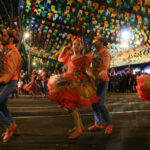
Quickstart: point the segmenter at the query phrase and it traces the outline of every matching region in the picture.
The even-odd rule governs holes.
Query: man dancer
[[[101,118],[100,114],[103,117],[106,123],[105,135],[106,134],[111,134],[112,132],[113,125],[112,124],[107,110],[104,104],[105,93],[107,88],[109,79],[108,74],[108,69],[109,71],[111,57],[110,55],[104,47],[108,45],[107,44],[106,38],[105,38],[101,36],[97,36],[94,38],[95,42],[94,43],[96,50],[94,53],[92,53],[89,55],[92,62],[92,68],[93,72],[95,75],[97,79],[96,81],[97,85],[97,94],[99,95],[100,99],[100,101],[96,104],[92,104],[92,106],[94,113],[95,124],[87,129],[91,131],[97,129],[102,129],[103,127]]]
[[[15,121],[14,120],[11,115],[8,111],[7,107],[8,97],[14,90],[16,87],[17,82],[18,78],[19,71],[19,67],[21,63],[21,57],[19,52],[15,44],[19,41],[19,37],[14,30],[10,29],[8,29],[4,31],[2,38],[2,40],[4,47],[2,51],[2,55],[0,58],[0,121],[3,122],[6,128],[6,130],[4,134],[3,135],[3,142],[7,142],[12,136],[14,134],[18,134],[19,130],[17,130]]]

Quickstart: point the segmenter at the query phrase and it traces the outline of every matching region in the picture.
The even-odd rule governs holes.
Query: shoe
[[[91,126],[87,129],[90,131],[93,131],[98,129],[102,129],[103,127],[102,123],[101,125],[97,125],[95,124]]]
[[[68,130],[69,134],[70,133],[75,131],[76,130],[75,127]],[[81,128],[82,132],[85,128],[83,127]]]
[[[13,136],[19,136],[20,134],[20,130],[19,129],[15,129],[13,133]],[[6,132],[4,132],[3,134],[2,132],[2,137],[4,137]]]
[[[107,125],[105,129],[105,134],[111,134],[112,132],[113,125],[111,124],[109,125]]]
[[[13,135],[14,130],[15,132],[16,126],[15,124],[11,124],[6,130],[6,131],[3,135],[3,142],[7,142]]]
[[[20,134],[20,130],[19,129],[15,129],[13,133],[13,136],[19,136]]]
[[[68,136],[70,137],[67,138],[71,139],[74,139],[78,137],[78,136],[82,134],[82,129],[77,129],[79,130],[75,130],[75,132]]]

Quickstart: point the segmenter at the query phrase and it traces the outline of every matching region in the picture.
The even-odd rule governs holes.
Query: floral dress
[[[31,79],[31,80],[27,85],[26,83],[23,87],[24,90],[31,92],[36,93],[40,91],[40,89],[36,81],[36,75],[32,74]]]
[[[76,107],[80,106],[82,107],[89,106],[94,103],[97,103],[99,100],[99,98],[96,93],[96,90],[90,79],[85,72],[85,69],[90,66],[90,63],[87,57],[85,56],[83,56],[77,59],[73,60],[71,60],[71,54],[65,54],[63,58],[62,57],[62,62],[67,66],[68,70],[68,72],[63,74],[55,75],[51,76],[49,80],[48,81],[48,87],[50,96],[50,100],[57,103],[62,107],[69,108],[67,109],[72,110]]]

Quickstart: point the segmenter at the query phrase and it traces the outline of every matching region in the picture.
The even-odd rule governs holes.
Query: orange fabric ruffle
[[[150,75],[145,75],[137,77],[137,86],[136,87],[138,95],[143,101],[150,101]]]
[[[27,84],[23,86],[23,89],[27,91],[36,93],[40,91],[38,84],[37,85],[35,81],[31,81],[27,86]]]
[[[81,107],[89,106],[94,103],[96,103],[98,102],[100,98],[97,96],[95,86],[94,87],[90,79],[85,73],[86,68],[89,67],[90,67],[90,62],[88,58],[89,57],[84,56],[74,60],[71,60],[71,55],[70,53],[66,53],[62,59],[62,63],[63,63],[68,67],[68,71],[67,73],[51,76],[49,80],[47,85],[49,90],[50,98],[51,102],[55,102],[59,104],[61,106],[59,107],[64,107],[69,109],[72,110],[76,107],[82,106]]]
[[[94,103],[97,103],[100,99],[96,94],[96,93],[91,83],[84,83],[87,85],[79,85],[81,84],[79,79],[74,79],[70,74],[70,76],[66,74],[64,75],[59,75],[51,76],[51,78],[49,80],[47,85],[49,90],[50,98],[51,102],[55,102],[59,104],[61,106],[59,107],[64,107],[69,109],[72,110],[76,107],[84,107],[89,106]],[[63,78],[63,76],[65,77],[63,81],[57,80]],[[82,81],[84,81],[83,79]]]

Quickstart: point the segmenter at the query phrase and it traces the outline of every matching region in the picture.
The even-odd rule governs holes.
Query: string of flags
[[[112,67],[131,64],[149,62],[150,60],[150,21],[149,17],[150,13],[150,0],[107,0],[103,1],[81,0],[22,0],[20,4],[20,11],[23,11],[24,7],[24,13],[23,22],[24,32],[29,31],[30,37],[29,39],[26,39],[26,48],[31,51],[29,52],[33,55],[47,58],[56,59],[62,48],[66,45],[73,39],[77,36],[84,37],[84,43],[88,44],[91,40],[90,36],[93,31],[96,35],[103,34],[107,38],[108,42],[108,50],[112,57],[112,61],[111,65]],[[122,39],[122,33],[124,30],[128,30],[130,34],[130,38],[126,41],[127,40]],[[14,20],[14,25],[19,32],[18,25],[18,19],[17,16]],[[123,41],[127,42],[127,46],[123,45]]]

